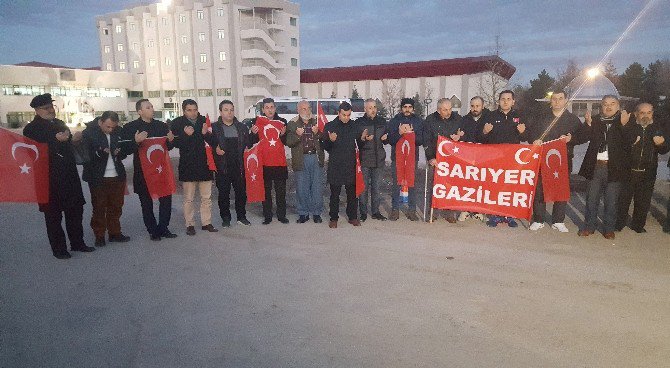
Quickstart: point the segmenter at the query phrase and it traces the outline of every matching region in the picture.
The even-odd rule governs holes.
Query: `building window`
[[[129,24],[130,30],[134,30],[136,29],[136,25],[135,23],[131,23]]]
[[[182,14],[180,14],[179,17],[179,22],[181,23],[185,23],[186,21],[186,15]]]
[[[112,65],[111,63],[107,63],[106,66],[106,70],[108,71],[112,71]]]
[[[294,67],[298,66],[298,62],[297,58],[291,58],[291,66],[295,66]]]
[[[138,69],[140,66],[139,62],[140,61],[137,60],[133,61],[133,67],[134,69]]]
[[[156,60],[154,59],[149,59],[149,66],[151,67],[155,67],[156,65]]]
[[[117,25],[116,28],[116,33],[121,33],[122,31],[122,27],[121,25]]]
[[[181,42],[182,44],[186,44],[188,43],[188,39],[187,36],[183,35],[182,37],[181,35]]]
[[[164,38],[164,45],[170,45],[170,38]]]
[[[104,47],[104,53],[109,53],[111,48],[109,47],[111,46],[107,45],[105,46]]]
[[[161,96],[160,91],[148,91],[148,98],[160,98]]]
[[[133,42],[132,49],[135,51],[139,51],[139,44],[137,42]]]
[[[126,68],[126,63],[124,62],[119,62],[119,69],[121,70],[125,70]]]
[[[109,29],[107,28],[103,28],[102,31],[104,35],[109,35]]]
[[[219,51],[219,60],[221,61],[225,61],[226,59],[226,52],[221,51],[220,53]]]
[[[175,90],[166,90],[164,91],[165,97],[176,97],[177,91]]]
[[[117,50],[119,51],[123,51],[124,49],[123,44],[119,43],[118,45],[117,43]]]
[[[182,98],[183,97],[192,97],[193,93],[193,90],[189,89],[185,89],[187,90],[182,90],[180,94]]]
[[[291,38],[291,46],[296,47],[298,46],[297,42],[297,38]]]
[[[298,91],[292,91],[292,96],[299,96],[299,95]]]
[[[206,63],[207,61],[207,54],[201,53],[200,56],[200,62],[202,63]]]
[[[573,103],[572,106],[572,113],[576,115],[581,118],[582,117],[584,117],[586,112],[588,108],[587,103]]]
[[[219,17],[223,17],[224,15],[224,9],[222,8],[218,8],[217,10],[217,14]]]
[[[232,91],[231,88],[218,88],[217,91],[217,95],[220,96],[230,96],[232,95]]]
[[[202,10],[197,10],[197,18],[200,19],[204,19],[204,11]]]
[[[293,17],[290,17],[290,25],[292,26],[296,26],[297,24],[297,18]]]
[[[204,32],[200,32],[198,35],[198,37],[199,41],[204,42],[205,40],[205,34]]]
[[[225,33],[224,30],[220,29],[218,31],[218,37],[219,39],[223,39],[225,37]]]
[[[163,26],[167,26],[168,22],[167,23],[167,19],[168,18],[164,17],[163,16],[162,21]]]
[[[165,60],[165,65],[167,66],[171,66],[172,62],[170,57],[166,57]]]
[[[143,91],[128,91],[128,97],[131,98],[143,98]]]
[[[213,96],[212,89],[199,89],[198,91],[198,95],[201,97],[206,97]]]
[[[187,55],[183,55],[182,58],[182,64],[189,64],[189,56]]]
[[[147,19],[146,22],[146,26],[150,28],[152,27],[152,23],[151,19]]]
[[[154,40],[149,40],[148,43],[148,47],[154,47],[155,43]]]

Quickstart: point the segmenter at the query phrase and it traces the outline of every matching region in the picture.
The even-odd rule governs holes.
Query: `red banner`
[[[328,122],[328,120],[326,116],[322,107],[321,103],[317,103],[317,122],[318,130],[321,134],[324,130],[325,126]]]
[[[174,194],[176,191],[176,186],[173,172],[165,137],[155,137],[146,139],[140,144],[137,155],[139,155],[143,173],[149,194],[154,199]]]
[[[432,191],[433,197],[432,204],[433,208],[458,210],[518,218],[530,219],[532,212],[532,206],[541,158],[541,147],[533,145],[509,144],[480,144],[451,141],[440,135],[436,152],[436,164]]]
[[[365,189],[365,183],[364,179],[360,162],[360,155],[357,141],[355,141],[356,143],[356,197],[360,197],[360,196],[363,192]]]
[[[252,148],[245,151],[244,155],[247,203],[261,202],[265,200],[265,194],[263,173],[262,166],[263,166],[262,157],[259,153],[259,142],[252,147]]]
[[[256,126],[258,127],[259,143],[259,154],[262,156],[261,160],[264,166],[287,166],[284,145],[281,140],[281,131],[284,127],[283,121],[271,120],[263,116],[256,117]]]
[[[568,158],[566,142],[562,139],[557,139],[542,144],[542,157],[540,170],[543,187],[544,202],[569,202],[570,196],[568,162]]]
[[[397,184],[403,186],[413,187],[415,179],[415,169],[416,165],[415,156],[415,151],[416,147],[415,142],[416,136],[414,132],[410,132],[402,135],[400,139],[396,144],[396,148],[395,152],[396,156],[396,162]]]
[[[210,171],[217,171],[216,166],[214,160],[212,147],[206,142],[205,143],[205,147],[207,164]],[[206,116],[206,123],[207,129],[209,133],[212,133],[212,126],[211,121],[208,114]]]
[[[39,143],[31,139],[4,129],[0,129],[0,189],[0,202],[49,203],[49,162],[48,145],[44,143]]]

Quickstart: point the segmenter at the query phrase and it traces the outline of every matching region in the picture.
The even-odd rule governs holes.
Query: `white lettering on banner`
[[[450,168],[449,163],[445,162],[438,162],[436,171],[437,175],[443,177],[448,177],[485,182],[489,181],[493,183],[498,183],[502,176],[504,184],[516,184],[534,186],[534,180],[536,175],[533,170],[510,170],[486,168],[467,165],[464,170],[461,164],[455,164]],[[487,174],[491,177],[487,181]]]
[[[529,208],[532,201],[533,192],[529,194],[518,192],[500,192],[492,199],[490,190],[483,190],[482,186],[478,186],[477,188],[465,187],[451,186],[448,191],[445,185],[441,184],[434,184],[432,193],[435,198],[441,198],[463,202],[480,203],[510,207],[516,207]]]

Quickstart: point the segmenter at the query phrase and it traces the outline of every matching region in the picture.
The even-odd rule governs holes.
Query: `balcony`
[[[273,94],[267,88],[258,86],[253,86],[255,87],[243,87],[243,95],[246,97],[263,97],[272,96]]]
[[[259,29],[243,29],[240,33],[242,40],[253,40],[260,39],[264,41],[265,45],[270,49],[275,52],[280,53],[284,53],[286,49],[282,46],[277,45],[277,43],[269,36],[267,32]],[[258,42],[253,41],[249,42],[257,46],[252,48],[255,48],[267,49],[263,45]]]
[[[264,60],[266,62],[274,69],[282,69],[286,67],[282,64],[278,63],[276,59],[265,50],[259,49],[247,49],[241,51],[241,58],[249,60],[258,59]]]
[[[277,79],[277,76],[268,69],[264,67],[260,66],[249,66],[247,67],[241,67],[243,76],[252,76],[259,75],[263,76],[269,80],[273,85],[286,86],[286,81]]]

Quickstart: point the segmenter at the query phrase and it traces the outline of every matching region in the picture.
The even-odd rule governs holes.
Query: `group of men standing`
[[[470,99],[470,112],[462,117],[452,110],[451,100],[442,97],[437,103],[437,110],[423,119],[414,113],[414,100],[402,98],[399,113],[388,122],[378,114],[376,100],[365,100],[365,116],[351,121],[352,106],[345,101],[339,106],[337,118],[320,127],[307,101],[298,102],[298,116],[288,122],[277,115],[274,100],[267,98],[262,101],[262,116],[280,123],[278,145],[290,147],[292,168],[296,176],[297,223],[322,222],[324,151],[329,153],[326,180],[330,187],[329,228],[338,227],[341,187],[346,191],[346,214],[350,225],[358,226],[369,217],[382,221],[387,220],[380,210],[381,182],[386,165],[386,144],[391,145],[391,209],[388,220],[399,220],[401,201],[396,169],[396,144],[410,133],[416,147],[424,146],[429,169],[436,165],[437,140],[439,136],[456,141],[490,144],[530,142],[537,145],[556,139],[564,139],[568,145],[570,172],[574,145],[590,142],[579,173],[588,180],[585,221],[578,235],[587,236],[595,232],[600,200],[604,201],[603,234],[609,240],[626,225],[630,202],[635,201],[630,228],[639,233],[643,232],[656,177],[659,156],[670,149],[660,124],[653,121],[653,105],[640,103],[633,115],[621,110],[616,96],[604,96],[599,115],[586,114],[585,124],[565,109],[569,97],[562,91],[553,92],[549,108],[529,125],[514,107],[514,92],[507,90],[499,94],[497,111],[488,111],[481,96]],[[140,200],[144,224],[152,240],[178,237],[168,229],[171,217],[172,196],[150,197],[137,149],[148,139],[164,138],[168,149],[179,149],[178,177],[183,187],[183,206],[186,235],[195,236],[195,192],[199,193],[201,230],[209,232],[219,231],[212,225],[211,206],[212,185],[217,185],[219,209],[223,228],[231,225],[230,193],[233,189],[237,224],[247,225],[244,152],[262,139],[255,118],[248,127],[235,117],[234,103],[226,99],[219,104],[219,118],[213,123],[199,114],[197,102],[188,98],[182,104],[183,115],[168,124],[155,119],[152,103],[144,98],[136,102],[139,118],[119,127],[119,116],[109,110],[87,125],[82,133],[71,134],[67,126],[56,118],[51,94],[34,97],[31,104],[36,113],[35,119],[24,128],[24,135],[49,146],[50,182],[50,201],[39,206],[45,217],[47,232],[54,256],[61,259],[70,258],[61,224],[64,215],[71,251],[91,252],[96,249],[86,245],[83,239],[83,206],[85,202],[77,170],[75,152],[83,152],[83,180],[89,184],[93,209],[90,224],[95,236],[95,247],[104,246],[109,242],[126,242],[131,239],[121,232],[120,220],[126,190],[126,171],[122,160],[133,154],[133,187]],[[277,221],[289,224],[286,212],[286,185],[288,169],[284,158],[263,166],[265,197],[263,204],[263,225],[273,222],[273,188],[275,195]],[[530,230],[536,231],[544,227],[545,204],[538,186]],[[551,227],[561,232],[569,232],[564,222],[567,202],[553,204]],[[418,189],[409,187],[406,218],[418,222],[417,207]],[[485,220],[484,216],[446,210],[443,217],[449,222],[463,221],[470,216]],[[494,227],[502,222],[516,228],[516,219],[488,215],[487,225]],[[361,196],[357,195],[356,182],[358,161],[365,186]],[[154,201],[158,201],[158,221],[154,214]],[[670,233],[670,216],[663,230]],[[420,154],[414,149],[415,165]]]

